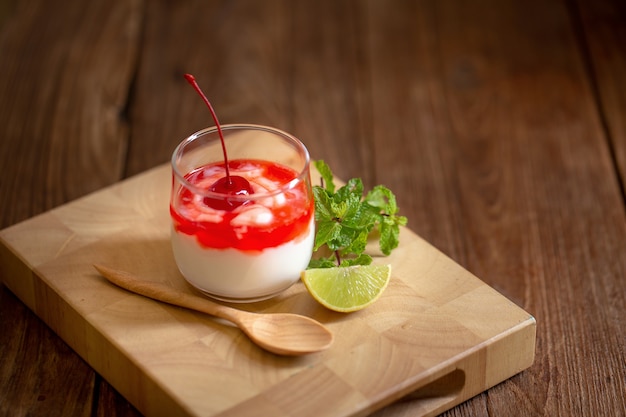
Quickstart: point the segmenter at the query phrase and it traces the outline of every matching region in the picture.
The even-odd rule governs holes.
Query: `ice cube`
[[[258,204],[253,204],[255,205],[245,206],[237,216],[231,220],[231,225],[235,226],[264,225],[266,225],[272,222],[274,217],[272,211],[266,207]]]

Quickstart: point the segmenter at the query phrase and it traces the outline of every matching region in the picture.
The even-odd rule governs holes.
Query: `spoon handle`
[[[95,269],[110,282],[131,292],[145,296],[152,299],[201,312],[226,319],[238,324],[246,313],[232,308],[215,303],[207,299],[179,291],[169,286],[154,282],[139,279],[127,272],[110,268],[100,265],[94,265]]]

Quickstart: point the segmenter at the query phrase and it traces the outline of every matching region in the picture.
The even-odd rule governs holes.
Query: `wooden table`
[[[300,136],[315,158],[324,158],[341,178],[362,177],[367,187],[382,183],[394,190],[411,229],[537,318],[536,362],[531,368],[446,413],[451,415],[624,415],[626,408],[626,190],[626,6],[618,0],[542,1],[304,1],[64,1],[62,7],[51,1],[0,1],[0,163],[2,167],[0,228],[6,227],[167,161],[175,145],[189,133],[212,124],[204,107],[181,76],[186,72],[194,73],[212,100],[223,123],[246,122],[276,126]],[[140,414],[4,286],[0,286],[0,415],[131,416]]]

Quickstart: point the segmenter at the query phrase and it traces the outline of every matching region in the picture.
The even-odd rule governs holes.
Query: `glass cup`
[[[296,138],[285,132],[265,126],[240,124],[221,126],[228,155],[230,178],[243,177],[250,183],[253,192],[245,196],[209,191],[214,182],[226,176],[223,151],[217,128],[208,128],[194,133],[179,144],[172,155],[172,184],[170,211],[172,220],[171,241],[176,264],[184,277],[189,283],[210,297],[229,302],[253,302],[273,297],[295,283],[310,261],[314,240],[314,201],[311,189],[309,166],[310,158],[306,147]]]

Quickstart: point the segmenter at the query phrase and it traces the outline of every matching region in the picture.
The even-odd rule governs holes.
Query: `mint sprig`
[[[333,173],[323,160],[318,160],[313,163],[322,177],[322,185],[313,187],[315,202],[315,219],[317,227],[314,246],[315,253],[322,248],[330,252],[329,256],[314,257],[309,264],[309,268],[325,268],[338,266],[367,265],[372,262],[372,257],[364,252],[370,235],[376,230],[379,234],[379,246],[382,253],[387,256],[398,246],[400,226],[406,225],[407,218],[399,215],[395,195],[383,185],[377,185],[364,196],[363,184],[360,178],[352,178],[343,186],[336,190]]]

